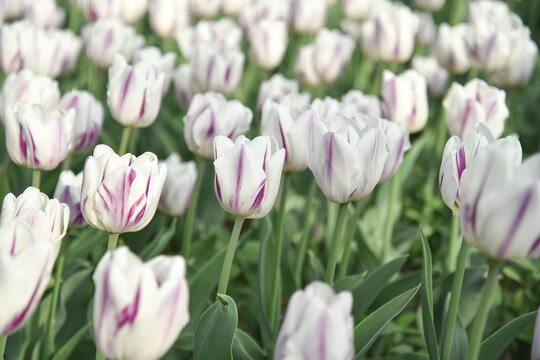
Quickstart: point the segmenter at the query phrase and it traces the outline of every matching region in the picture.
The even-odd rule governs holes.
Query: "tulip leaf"
[[[266,355],[265,353],[251,336],[245,332],[237,328],[234,338],[233,349],[233,358],[236,360],[255,360],[264,359]]]
[[[62,360],[69,359],[73,351],[79,342],[83,337],[86,333],[92,324],[93,323],[89,322],[75,333],[55,354],[52,358],[52,360]]]
[[[466,358],[466,354],[468,349],[468,337],[467,333],[459,316],[458,315],[457,319],[454,329],[454,333],[453,337],[452,346],[451,359],[456,360],[461,360]]]
[[[226,295],[218,295],[218,299],[211,307],[206,310],[198,321],[195,333],[193,351],[193,360],[232,360],[232,348],[238,320],[237,308],[233,299]]]
[[[430,360],[438,359],[438,351],[437,338],[435,330],[433,314],[432,266],[432,260],[430,248],[426,238],[421,228],[420,229],[420,234],[422,243],[423,255],[423,260],[421,284],[422,310],[422,321],[425,340]]]
[[[537,313],[538,312],[534,311],[514,319],[506,324],[482,342],[478,359],[481,360],[497,360],[501,354],[522,331],[522,330],[534,320]]]
[[[262,225],[260,231],[260,251],[258,271],[259,286],[258,289],[259,315],[259,322],[263,341],[265,348],[272,346],[274,341],[273,336],[273,328],[269,321],[270,303],[270,295],[272,283],[272,265],[275,254],[274,253],[273,240],[271,235],[272,231],[272,223],[267,215],[262,221]]]
[[[176,232],[176,225],[178,219],[174,218],[170,226],[167,230],[162,230],[158,233],[153,241],[145,247],[145,248],[141,253],[141,258],[146,261],[160,254],[167,245]]]
[[[82,285],[85,281],[90,284],[91,278],[92,269],[85,268],[76,272],[70,276],[61,284],[60,293],[60,300],[58,305],[58,309],[56,314],[55,325],[55,333],[59,331],[63,324],[64,324],[67,317],[68,310],[67,309],[67,302],[73,295]]]
[[[356,275],[351,275],[339,280],[334,283],[334,290],[335,290],[337,294],[338,292],[350,290],[360,285],[362,281],[365,277],[365,274],[360,274]]]
[[[416,294],[421,285],[419,284],[414,288],[407,291],[398,296],[376,310],[357,325],[354,330],[355,349],[358,351],[354,359],[356,360],[360,359],[369,349],[389,322],[403,310]]]

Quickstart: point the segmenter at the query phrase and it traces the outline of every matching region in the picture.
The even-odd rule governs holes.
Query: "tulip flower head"
[[[159,47],[154,46],[150,46],[148,47],[142,48],[136,51],[133,57],[133,63],[145,62],[149,64],[154,65],[159,71],[163,73],[165,77],[164,82],[163,94],[165,94],[168,90],[170,83],[176,60],[176,53],[172,52],[168,52],[163,55]]]
[[[266,70],[271,70],[275,68],[280,64],[284,57],[288,42],[287,25],[284,21],[278,20],[263,20],[258,23],[253,25],[249,34],[250,50],[250,58],[256,65]]]
[[[195,93],[195,92],[192,86],[191,73],[191,68],[190,64],[182,64],[173,71],[172,77],[174,89],[174,96],[177,103],[183,110],[188,108]]]
[[[81,211],[81,194],[83,175],[82,171],[76,175],[70,170],[65,170],[60,174],[54,194],[54,198],[59,200],[62,204],[66,204],[69,208],[70,217],[69,220],[69,226],[70,228],[85,226],[86,224]]]
[[[65,19],[65,10],[59,7],[58,6],[55,0],[41,0],[32,2],[26,5],[24,12],[25,18],[29,20],[34,26],[46,29],[47,28],[56,28],[61,27]]]
[[[191,24],[191,14],[189,10],[189,0],[152,0],[149,9],[149,20],[152,30],[161,37],[171,39],[175,37],[177,33]]]
[[[311,34],[316,32],[323,27],[326,21],[327,13],[327,5],[326,0],[294,0],[292,5],[293,9],[293,27],[296,32],[302,34]]]
[[[221,6],[222,0],[189,0],[190,6],[190,10],[194,16],[204,18],[210,18],[215,16],[218,12]]]
[[[427,83],[427,87],[429,95],[434,96],[440,96],[444,91],[447,85],[449,74],[447,70],[438,63],[436,59],[432,57],[414,56],[411,63],[413,69],[425,77]]]
[[[381,108],[379,99],[375,96],[365,94],[358,90],[352,89],[345,94],[341,97],[340,106],[340,112],[343,116],[350,117],[354,117],[359,114],[363,114],[368,115],[372,117],[381,117]]]
[[[445,2],[445,0],[414,0],[414,5],[422,9],[423,10],[428,11],[435,12],[441,9]]]
[[[239,20],[246,35],[248,38],[252,26],[263,20],[281,20],[289,23],[291,15],[291,2],[288,0],[258,0],[253,2],[241,12]]]
[[[222,0],[222,9],[225,14],[229,16],[232,16],[236,17],[241,14],[242,11],[249,6],[252,1],[253,0]]]
[[[159,202],[159,208],[168,214],[174,216],[180,216],[188,209],[191,199],[197,177],[197,169],[194,161],[182,162],[180,157],[177,153],[173,153],[163,162],[167,167],[167,176]]]
[[[116,18],[127,24],[134,24],[144,16],[148,8],[148,0],[109,0],[105,1],[101,0],[79,0],[79,7],[87,19],[91,21],[108,18]]]
[[[299,85],[297,81],[292,79],[288,79],[280,73],[276,73],[271,77],[267,80],[262,81],[259,87],[258,95],[257,100],[257,111],[260,113],[265,102],[269,97],[273,101],[279,103],[281,99],[285,96],[290,93],[299,93]],[[303,93],[303,94],[309,102],[309,93]]]
[[[453,26],[444,23],[439,26],[436,38],[433,47],[433,53],[440,64],[453,74],[462,74],[468,71],[470,67],[470,61],[467,49],[466,42],[467,35],[470,31],[468,24],[461,24]]]
[[[373,4],[377,0],[342,0],[342,4],[345,17],[354,20],[361,20],[366,18],[372,14],[372,10]]]

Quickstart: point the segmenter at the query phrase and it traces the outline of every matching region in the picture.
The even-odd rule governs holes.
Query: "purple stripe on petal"
[[[467,164],[466,159],[465,150],[463,146],[458,150],[458,152],[456,158],[456,166],[458,174],[458,180],[460,180],[463,172],[465,169]]]
[[[238,209],[240,201],[240,194],[243,176],[244,166],[244,161],[245,145],[241,145],[240,148],[238,157],[237,162],[238,160],[237,167],[237,176],[235,188],[235,193],[233,197],[231,200],[232,202],[231,207],[236,210]]]
[[[266,179],[264,179],[260,185],[261,190],[259,192],[256,197],[252,206],[250,212],[254,212],[258,210],[260,208],[263,201],[265,197],[266,191]]]
[[[528,253],[528,257],[533,256],[533,255],[540,245],[540,235],[535,241],[531,247]]]
[[[116,318],[117,324],[117,331],[127,324],[132,324],[137,316],[139,304],[140,296],[140,284],[136,292],[134,301],[123,308],[120,314],[118,314]]]
[[[511,226],[509,231],[497,252],[497,256],[500,258],[503,258],[515,235],[525,215],[528,206],[534,193],[534,188],[530,188],[523,197],[516,216]]]
[[[133,67],[128,70],[128,73],[125,79],[124,85],[121,93],[120,94],[120,98],[118,104],[118,112],[121,112],[125,102],[129,88],[132,77],[133,75],[134,69]]]

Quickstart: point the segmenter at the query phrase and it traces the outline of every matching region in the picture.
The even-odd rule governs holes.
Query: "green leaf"
[[[262,337],[265,348],[270,348],[274,343],[272,325],[269,321],[269,312],[271,304],[269,302],[272,283],[271,272],[272,260],[275,255],[271,233],[272,233],[272,223],[268,216],[262,219],[263,222],[260,230],[260,234],[259,238],[261,243],[259,259],[258,274],[259,283],[258,290],[259,314],[259,323]]]
[[[538,312],[534,311],[514,319],[506,324],[482,342],[479,355],[479,360],[497,360],[502,353],[522,331],[525,327],[533,321],[537,313]]]
[[[360,359],[369,349],[389,322],[402,311],[417,293],[421,285],[417,285],[415,288],[407,291],[398,296],[379,308],[363,320],[355,327],[354,331],[355,347],[358,351],[355,357],[355,360]]]
[[[145,248],[141,253],[141,258],[145,260],[145,261],[150,259],[160,254],[167,245],[176,232],[176,227],[177,219],[175,218],[167,230],[162,230],[158,233],[153,241],[145,247]]]
[[[365,277],[365,274],[359,274],[355,275],[351,275],[344,278],[335,282],[334,285],[334,289],[336,293],[349,290],[349,291],[354,288],[360,285],[360,284]]]
[[[92,324],[93,323],[89,322],[79,330],[56,352],[52,359],[53,360],[64,360],[69,359],[71,354],[79,342],[86,333]]]
[[[325,271],[323,266],[320,260],[313,251],[308,251],[309,266],[310,272],[310,282],[315,281],[324,281],[324,277]]]
[[[232,349],[233,341],[236,330],[238,319],[236,304],[232,298],[226,295],[218,295],[218,300],[207,310],[204,313],[198,321],[195,333],[193,351],[193,360],[232,360]]]
[[[68,300],[72,297],[82,284],[84,281],[91,282],[91,277],[92,269],[83,269],[68,277],[61,285],[58,311],[57,311],[55,319],[55,334],[60,330],[65,321],[67,317],[67,304]]]
[[[438,359],[438,348],[433,316],[433,299],[432,276],[432,260],[430,248],[422,229],[420,229],[423,253],[423,261],[421,285],[422,307],[422,321],[425,340],[430,360]]]
[[[245,332],[237,328],[234,338],[233,349],[233,358],[236,360],[257,360],[265,358],[266,354],[251,336]]]
[[[454,330],[452,346],[451,359],[456,360],[461,360],[466,358],[466,354],[468,349],[468,336],[466,331],[461,320],[458,315]]]

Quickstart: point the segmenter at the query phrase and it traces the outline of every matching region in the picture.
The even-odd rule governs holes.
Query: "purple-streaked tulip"
[[[299,83],[295,80],[286,78],[286,77],[278,72],[271,77],[267,80],[262,81],[259,87],[258,95],[257,100],[257,109],[260,114],[262,110],[263,105],[267,99],[272,99],[272,101],[279,103],[281,99],[290,93],[299,93]],[[302,93],[307,99],[309,103],[309,93]]]
[[[9,1],[3,0],[5,1],[0,1],[0,20],[13,19],[22,16],[24,12],[24,7],[27,5],[25,1]]]
[[[249,6],[252,1],[253,0],[222,0],[222,9],[225,15],[237,17],[243,10]]]
[[[222,0],[189,0],[191,13],[196,17],[207,18],[212,18],[218,13],[221,6]]]
[[[141,62],[145,62],[149,64],[154,65],[157,69],[163,73],[165,77],[164,81],[164,85],[163,92],[164,94],[168,91],[170,84],[171,77],[174,70],[176,59],[176,53],[172,52],[168,52],[162,55],[160,48],[153,46],[142,48],[136,51],[133,57],[133,64]]]
[[[55,169],[64,159],[70,151],[73,138],[73,128],[75,117],[75,109],[64,112],[59,109],[49,112],[42,105],[34,105],[24,102],[19,102],[14,105],[6,107],[4,123],[6,135],[6,147],[11,160],[17,164],[33,169],[48,170]]]
[[[445,0],[414,0],[414,5],[426,11],[435,12],[441,9],[445,2]]]
[[[298,74],[299,79],[301,83],[311,86],[315,86],[321,84],[322,80],[316,70],[315,65],[315,48],[314,44],[310,44],[301,47],[298,52],[295,62],[295,70]]]
[[[180,156],[176,153],[171,153],[163,163],[167,166],[167,176],[159,202],[159,209],[172,216],[180,216],[188,209],[195,184],[197,176],[197,169],[194,161],[182,162]]]
[[[96,23],[87,25],[82,29],[82,36],[85,42],[86,48],[86,54],[93,63],[102,68],[107,68],[111,66],[116,54],[121,54],[129,61],[132,57],[135,51],[144,44],[144,37],[135,33],[135,29],[131,26],[123,24],[120,20],[112,18],[110,19],[99,19]]]
[[[314,112],[309,110],[309,105],[308,100],[300,94],[292,93],[284,97],[278,102],[268,99],[265,103],[262,110],[261,125],[261,134],[275,138],[279,148],[284,148],[286,151],[284,169],[285,172],[297,172],[302,171],[308,166],[309,144],[305,139],[310,137],[311,133],[311,127],[314,116]]]
[[[106,231],[110,233],[119,233],[139,231],[149,223],[155,213],[166,177],[167,171],[165,164],[158,164],[158,159],[153,153],[147,152],[137,157],[128,153],[120,157],[112,149],[105,145],[97,145],[92,156],[87,158],[83,169],[83,183],[81,193],[81,210],[86,221],[92,226]]]
[[[81,172],[76,175],[70,170],[65,170],[60,175],[54,193],[54,198],[59,200],[62,204],[66,204],[69,208],[69,227],[71,228],[85,226],[86,222],[81,211],[81,193],[83,177],[83,173]]]
[[[183,64],[174,70],[172,77],[174,89],[174,95],[177,103],[183,110],[188,108],[195,93],[192,85],[191,74],[191,66],[188,64]]]
[[[79,153],[86,152],[90,150],[95,146],[100,134],[104,119],[104,112],[103,105],[90,93],[86,91],[72,90],[64,95],[61,100],[58,107],[67,112],[70,108],[75,110],[75,114],[73,130],[72,152]]]
[[[271,70],[275,68],[280,64],[284,57],[288,42],[287,25],[284,21],[278,20],[263,20],[252,26],[249,35],[250,50],[249,55],[254,64],[266,70]]]
[[[332,119],[339,114],[340,115],[344,115],[341,112],[341,106],[339,101],[329,96],[325,96],[324,99],[317,98],[313,100],[311,105],[311,109],[317,117],[319,117],[328,120]]]
[[[505,91],[490,86],[482,80],[478,79],[473,79],[464,86],[454,82],[443,101],[443,106],[445,110],[447,127],[450,134],[455,135],[463,139],[475,122],[479,122],[483,123],[488,127],[495,138],[499,138],[502,134],[504,130],[504,123],[509,114],[508,108],[505,103]]]
[[[531,360],[540,360],[540,307],[537,312],[532,342],[531,356]]]
[[[346,34],[353,38],[356,42],[357,41],[361,40],[362,32],[362,27],[361,23],[354,20],[349,19],[345,18],[345,19],[341,20],[339,28]]]
[[[439,64],[434,57],[414,56],[411,63],[412,68],[425,77],[427,84],[428,93],[432,96],[440,96],[444,91],[447,85],[449,74],[447,70]]]
[[[93,326],[97,347],[106,358],[140,360],[161,358],[173,344],[182,330],[189,321],[189,287],[185,276],[186,268],[184,259],[180,256],[158,256],[144,263],[126,247],[121,247],[114,251],[106,253],[100,261],[93,275],[95,287],[93,314]]]
[[[342,0],[342,4],[344,13],[347,18],[354,20],[361,20],[366,18],[371,15],[372,7],[374,0]]]
[[[149,20],[152,30],[158,35],[164,38],[171,39],[175,37],[177,33],[191,24],[191,14],[189,10],[189,4],[188,0],[154,0],[150,3],[149,12]]]
[[[219,203],[225,211],[236,216],[253,219],[264,217],[273,207],[279,190],[281,177],[285,158],[285,149],[277,149],[277,144],[274,138],[259,136],[251,140],[242,135],[234,142],[226,136],[217,136],[214,141],[215,190]]]
[[[259,0],[253,2],[246,8],[242,11],[239,20],[242,27],[246,35],[249,36],[250,30],[252,26],[265,19],[272,20],[281,20],[289,23],[291,10],[290,0]]]
[[[165,74],[153,65],[145,62],[140,62],[133,65],[128,65],[126,61],[121,55],[117,55],[114,60],[113,64],[109,70],[109,77],[107,91],[107,101],[113,118],[124,126],[142,128],[150,126],[156,119],[160,109],[165,79]]]
[[[493,23],[486,21],[481,21],[474,24],[469,27],[470,32],[466,39],[467,49],[472,66],[491,72],[500,70],[503,68],[513,49],[512,38],[516,36],[511,33],[519,32],[522,30],[510,29],[498,29]]]
[[[218,45],[209,43],[201,43],[194,46],[193,56],[191,60],[192,87],[197,92],[215,91],[227,94],[233,91],[238,85],[242,77],[245,58],[244,54],[239,49],[232,49],[222,50]]]
[[[24,58],[24,54],[29,53],[28,48],[32,46],[34,28],[26,21],[19,21],[9,24],[2,24],[0,27],[0,66],[5,75],[6,74],[17,72],[23,69],[25,65]]]
[[[24,16],[35,26],[42,28],[56,28],[61,27],[65,19],[65,10],[59,7],[58,6],[55,0],[40,0],[31,2],[27,5],[24,11]]]
[[[483,0],[478,1],[469,1],[468,22],[474,24],[479,22],[488,21],[493,22],[498,27],[503,27],[517,23],[515,22],[522,23],[516,15],[512,13],[510,8],[507,3],[501,1]]]
[[[352,314],[353,298],[351,292],[345,291],[335,294],[330,285],[320,282],[313,282],[304,289],[295,291],[289,302],[285,316],[279,332],[274,351],[274,360],[295,359],[321,359],[348,360],[354,358],[354,322]],[[313,345],[316,338],[316,346]]]
[[[209,159],[214,158],[214,138],[219,135],[227,136],[234,141],[237,137],[246,133],[249,129],[253,116],[252,111],[237,100],[228,100],[221,94],[213,92],[209,92],[204,94],[196,94],[191,101],[190,106],[184,120],[184,138],[189,149],[198,156]]]
[[[4,198],[0,218],[0,225],[5,225],[14,221],[18,221],[26,225],[31,232],[34,238],[50,243],[53,247],[53,262],[57,255],[61,247],[61,242],[66,233],[68,227],[70,216],[69,207],[65,204],[61,203],[56,199],[49,199],[46,194],[41,193],[39,189],[32,187],[28,187],[22,194],[17,197],[11,193],[7,194]]]
[[[323,27],[326,21],[327,13],[327,5],[326,0],[294,0],[292,5],[293,7],[293,27],[296,32],[302,34],[311,34],[316,32]]]
[[[80,0],[79,3],[79,7],[81,10],[89,20],[94,21],[106,18],[117,18],[125,23],[132,24],[138,21],[145,15],[148,7],[148,0]]]
[[[453,136],[448,140],[445,146],[439,174],[439,185],[443,201],[456,215],[460,213],[460,200],[458,196],[460,182],[462,174],[465,169],[475,156],[479,149],[494,141],[493,136],[488,128],[482,123],[476,123],[462,141],[459,137]]]
[[[358,122],[352,119],[339,116],[329,121],[318,118],[314,118],[310,143],[309,166],[320,189],[330,201],[341,204],[362,199],[369,195],[380,180],[388,154],[384,131],[378,126],[360,128]]]
[[[427,123],[428,115],[427,85],[424,77],[414,70],[410,69],[398,75],[396,75],[386,69],[383,73],[383,78],[381,90],[381,106],[383,117],[399,124],[404,123],[409,133],[415,133],[421,131]]]
[[[467,34],[469,33],[469,24],[461,24],[453,26],[444,23],[439,26],[436,38],[433,47],[433,53],[440,64],[453,74],[462,74],[468,71],[470,67],[470,62],[467,50],[466,41]]]
[[[365,94],[358,90],[352,89],[345,94],[341,97],[340,106],[340,113],[344,116],[349,117],[353,117],[359,114],[364,114],[373,117],[381,117],[381,111],[380,102],[377,97],[373,95],[369,95]]]
[[[436,30],[435,23],[433,17],[431,13],[421,12],[414,12],[418,19],[418,29],[417,33],[416,38],[420,44],[425,44],[423,45],[431,46],[434,41],[436,37]]]

